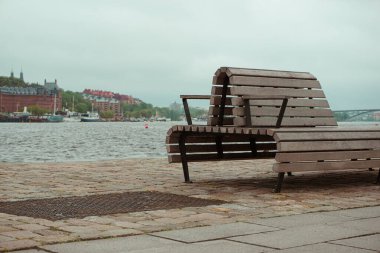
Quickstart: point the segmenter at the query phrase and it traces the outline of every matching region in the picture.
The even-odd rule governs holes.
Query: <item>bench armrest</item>
[[[183,99],[210,99],[211,97],[211,95],[180,95],[180,98]]]
[[[288,101],[290,97],[286,96],[277,95],[275,96],[243,96],[242,98],[244,102],[246,121],[246,125],[248,126],[252,126],[251,115],[250,103],[248,102],[251,100],[283,100],[280,110],[275,127],[278,128],[280,127],[282,122],[287,105]]]
[[[209,99],[212,97],[209,95],[180,95],[180,97],[182,100],[186,118],[188,125],[192,125],[192,122],[189,107],[187,101],[187,99]]]

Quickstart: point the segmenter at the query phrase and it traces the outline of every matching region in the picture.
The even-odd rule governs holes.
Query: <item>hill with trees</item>
[[[62,106],[72,111],[73,111],[81,113],[85,113],[92,110],[92,106],[90,101],[83,98],[82,93],[78,92],[75,92],[67,90],[63,90],[62,93]],[[73,107],[74,104],[74,109]]]
[[[14,78],[8,77],[0,76],[0,87],[8,86],[9,87],[35,87],[42,86],[36,83],[27,83],[18,78]]]

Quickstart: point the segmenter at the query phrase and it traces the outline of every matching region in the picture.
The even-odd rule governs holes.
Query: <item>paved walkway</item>
[[[90,247],[102,249],[106,252],[134,252],[171,252],[185,252],[199,248],[229,252],[231,248],[249,251],[282,249],[307,245],[317,252],[328,247],[359,252],[357,248],[346,248],[349,243],[354,243],[355,247],[371,250],[379,246],[359,246],[379,240],[380,186],[374,184],[378,171],[360,171],[325,173],[298,173],[293,177],[286,177],[282,194],[275,194],[271,192],[277,176],[271,170],[272,160],[195,163],[189,165],[194,184],[184,184],[180,164],[167,164],[166,159],[130,159],[132,160],[76,163],[10,164],[0,162],[0,201],[11,201],[71,196],[84,196],[88,195],[132,191],[153,191],[166,192],[200,198],[225,200],[229,203],[223,205],[127,213],[52,221],[0,213],[0,251],[13,251],[22,249],[45,250],[52,252],[75,252],[72,247],[82,247],[77,252],[98,252]]]
[[[380,251],[380,206],[374,207],[351,209],[347,210],[297,215],[282,217],[260,219],[250,222],[238,222],[226,224],[160,232],[143,235],[107,239],[40,246],[36,249],[17,252],[22,253],[40,253],[45,252],[68,253],[78,252],[83,253],[102,253],[106,252],[119,253],[125,252],[134,253],[182,253],[205,252],[210,253],[214,252],[223,253],[237,252],[241,253],[270,252],[306,252],[367,253]]]

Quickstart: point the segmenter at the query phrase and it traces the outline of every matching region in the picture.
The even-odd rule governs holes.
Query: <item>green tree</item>
[[[49,113],[49,110],[48,110],[37,105],[32,105],[31,107],[30,105],[28,109],[31,114],[39,117],[47,113]]]
[[[21,87],[27,87],[28,85],[23,81],[17,78],[3,77],[1,75],[0,80],[0,86],[4,86]]]
[[[155,114],[155,110],[153,107],[153,105],[142,102],[143,103],[137,104],[124,104],[122,105],[123,107],[124,116],[127,117],[133,117],[137,118],[140,117],[144,117],[148,118]]]
[[[82,93],[78,92],[68,91],[62,91],[62,105],[66,108],[72,111],[73,105],[74,102],[74,111],[82,113],[84,113],[91,110],[92,109],[91,102],[83,98]]]
[[[101,118],[110,119],[114,117],[115,115],[115,113],[114,112],[109,110],[110,111],[104,111],[100,112],[100,116]]]
[[[91,111],[91,104],[90,106],[86,103],[82,103],[84,102],[80,103],[79,103],[75,105],[75,111],[81,113],[86,113],[87,111]]]

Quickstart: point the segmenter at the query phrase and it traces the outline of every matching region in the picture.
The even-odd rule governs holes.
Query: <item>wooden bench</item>
[[[168,132],[166,139],[169,162],[181,162],[183,167],[185,182],[190,182],[188,167],[188,162],[218,160],[243,159],[275,158],[276,162],[273,167],[274,171],[278,173],[278,180],[275,191],[280,192],[285,172],[358,169],[380,167],[380,128],[376,127],[368,128],[363,127],[349,128],[338,127],[335,119],[319,83],[311,73],[282,71],[230,68],[225,67],[217,70],[214,77],[210,96],[182,96],[188,124],[173,126]],[[192,124],[187,103],[187,99],[210,99],[209,117],[206,126]],[[377,182],[380,177],[380,171]]]

